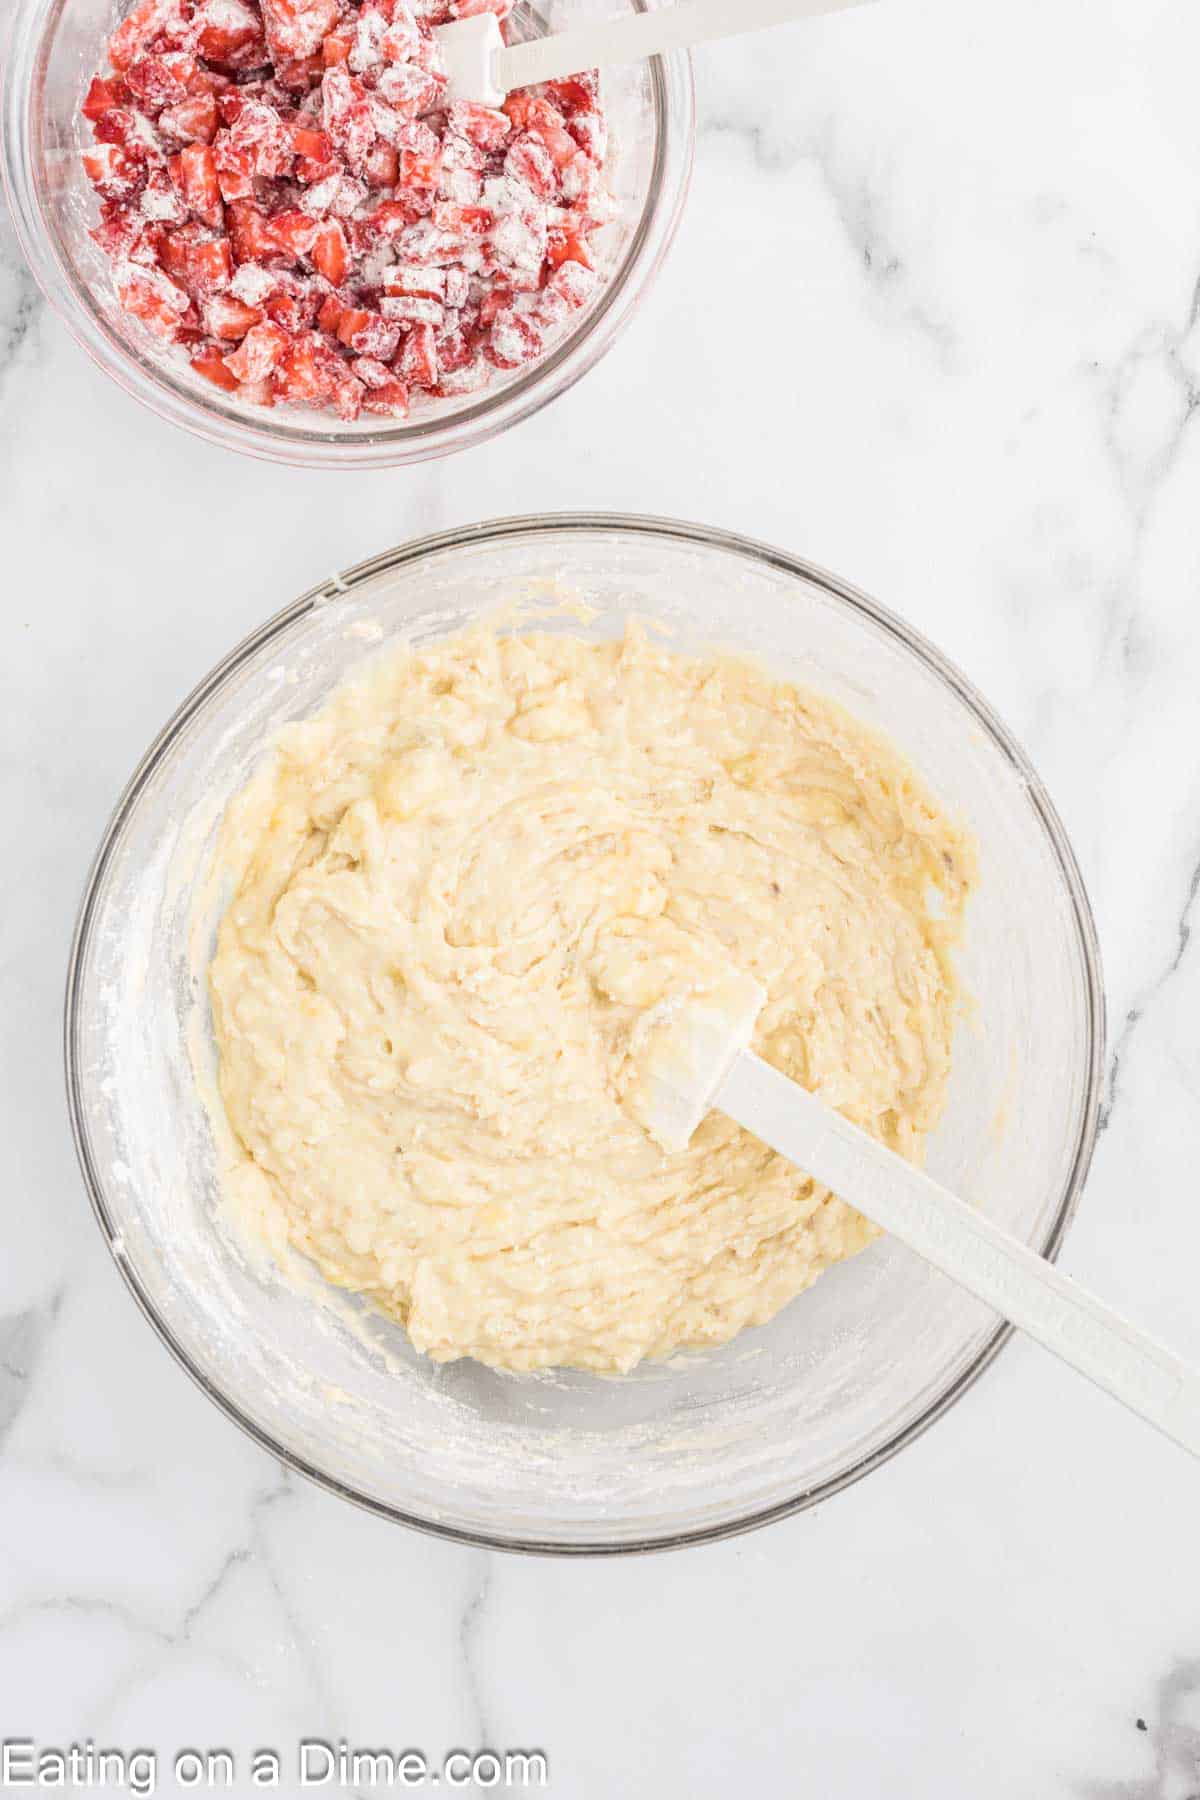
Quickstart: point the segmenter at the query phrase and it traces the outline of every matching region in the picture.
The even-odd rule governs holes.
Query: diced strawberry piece
[[[300,120],[291,125],[290,130],[292,147],[297,154],[313,160],[323,162],[329,160],[332,154],[333,146],[327,134],[317,128],[307,125]]]
[[[473,358],[474,353],[472,343],[468,334],[460,325],[437,339],[437,351],[440,377],[464,368]]]
[[[359,355],[370,357],[386,363],[395,355],[400,341],[400,326],[375,314],[351,308],[343,315],[336,332],[339,341]]]
[[[340,223],[333,219],[324,221],[318,228],[310,252],[313,265],[331,284],[337,285],[344,279],[349,263],[349,249],[344,231]]]
[[[420,115],[429,111],[437,102],[446,83],[415,63],[398,62],[384,66],[377,77],[376,92],[382,100],[405,120],[414,120]]]
[[[551,271],[565,262],[574,261],[590,269],[594,267],[592,255],[582,230],[573,226],[560,225],[550,227],[547,234],[547,262]]]
[[[136,261],[151,266],[157,265],[161,233],[157,226],[147,223],[136,208],[116,200],[102,200],[100,224],[90,230],[90,236],[112,261]]]
[[[413,207],[404,201],[394,199],[381,202],[370,215],[367,222],[372,236],[384,240],[394,238],[419,216]]]
[[[213,149],[206,144],[191,144],[184,147],[170,163],[172,174],[184,199],[194,216],[213,229],[221,229],[224,222],[224,211]]]
[[[206,60],[228,70],[252,68],[265,61],[267,52],[262,20],[257,11],[243,0],[201,0],[194,17],[193,26],[196,31],[196,48]]]
[[[389,188],[395,186],[399,176],[399,157],[395,146],[384,142],[376,142],[364,162],[363,176],[372,188]]]
[[[260,310],[245,303],[228,293],[219,293],[207,302],[203,309],[203,320],[205,328],[211,336],[228,341],[238,341],[255,325],[261,321],[262,314]]]
[[[127,103],[130,97],[128,86],[118,77],[105,78],[93,77],[81,109],[83,116],[94,123],[107,111]]]
[[[446,297],[447,273],[445,269],[429,265],[398,264],[387,271],[385,290],[387,294],[416,296],[442,300]]]
[[[133,199],[145,185],[147,174],[146,164],[133,157],[119,145],[102,142],[83,154],[83,165],[89,180],[103,199],[125,202]]]
[[[598,72],[594,69],[546,83],[547,96],[563,111],[594,108],[598,100],[600,85]]]
[[[500,313],[493,323],[488,349],[492,360],[503,369],[516,368],[531,360],[541,352],[544,346],[542,334],[531,320],[510,308]]]
[[[318,53],[280,65],[275,70],[275,80],[291,94],[304,94],[320,86],[326,66],[322,54]]]
[[[407,6],[399,6],[393,9],[393,16],[380,41],[381,54],[385,60],[398,63],[408,62],[416,55],[420,42],[420,35],[415,19]]]
[[[161,156],[161,142],[153,124],[142,112],[126,107],[117,107],[106,110],[92,127],[97,142],[118,145],[130,155],[144,162],[158,161]]]
[[[318,222],[300,210],[288,210],[276,214],[269,220],[269,232],[278,249],[297,262],[312,251],[318,229]]]
[[[272,59],[277,63],[304,58],[321,50],[323,41],[338,22],[338,0],[262,0],[263,23]]]
[[[225,367],[238,382],[260,382],[272,373],[289,347],[291,342],[286,332],[268,319],[256,325],[247,332],[237,350],[225,356]]]
[[[365,309],[342,307],[338,321],[334,327],[335,333],[344,344],[350,347],[355,334],[368,326],[373,315]]]
[[[259,383],[244,383],[239,386],[238,398],[250,406],[273,407],[275,403],[275,390],[270,377]]]
[[[130,264],[124,268],[118,281],[118,295],[123,309],[141,320],[157,334],[172,339],[176,339],[181,328],[193,317],[189,297],[161,271]]]
[[[363,410],[383,416],[405,417],[409,409],[409,394],[403,383],[398,380],[392,380],[384,385],[374,388],[364,388],[361,403]]]
[[[323,296],[314,283],[281,273],[279,286],[264,301],[264,312],[290,334],[295,335],[314,327]]]
[[[604,223],[611,216],[614,203],[599,171],[584,151],[578,149],[575,155],[561,170],[562,194],[579,217],[585,217],[594,224]]]
[[[145,185],[138,202],[140,211],[145,219],[163,226],[184,224],[190,217],[189,209],[166,167],[155,166],[150,168]]]
[[[491,325],[499,313],[511,305],[514,297],[512,288],[505,282],[497,279],[481,300],[479,320],[480,324],[486,327]]]
[[[574,113],[568,122],[568,129],[573,139],[596,165],[603,163],[607,152],[607,127],[603,115],[595,109],[586,109]]]
[[[449,128],[484,150],[491,151],[499,148],[509,136],[512,128],[512,121],[506,113],[476,102],[456,100],[451,102],[448,112]]]
[[[316,323],[319,330],[336,335],[340,321],[348,309],[339,296],[335,294],[329,294],[323,299],[317,315]]]
[[[148,54],[139,58],[130,65],[125,78],[132,93],[144,105],[153,110],[179,103],[189,96],[206,90],[205,78],[194,58],[183,51]]]
[[[351,167],[357,169],[362,167],[375,139],[375,129],[369,95],[358,80],[340,66],[329,69],[323,83],[322,92],[324,128],[334,144],[340,147]]]
[[[109,38],[108,53],[113,68],[123,75],[143,48],[158,37],[179,32],[183,23],[182,0],[140,0]]]
[[[380,301],[380,311],[387,320],[411,324],[425,324],[441,328],[445,318],[445,308],[439,301],[424,298],[384,294]]]
[[[157,123],[160,131],[180,143],[212,143],[218,124],[218,111],[215,95],[206,93],[187,97],[177,105],[165,108],[159,116]]]
[[[331,399],[348,372],[342,359],[317,333],[307,333],[290,341],[281,354],[275,371],[277,388],[284,397],[297,404],[319,407]]]
[[[550,278],[547,287],[560,294],[573,311],[579,309],[592,297],[598,285],[598,277],[593,269],[576,260],[570,260],[562,263]]]
[[[434,325],[423,323],[416,323],[405,339],[395,365],[401,378],[411,386],[431,387],[437,383],[439,368]]]
[[[365,387],[374,389],[386,386],[393,378],[391,369],[378,359],[369,357],[356,357],[350,365],[355,376]]]
[[[348,29],[341,29],[327,34],[322,45],[322,58],[326,67],[333,67],[347,62],[354,40],[354,32]]]
[[[480,206],[467,206],[447,201],[437,201],[432,208],[432,222],[439,229],[466,239],[481,238],[490,230],[495,222],[495,215],[490,209]]]
[[[257,262],[278,255],[278,246],[270,230],[270,220],[250,199],[234,199],[228,205],[227,220],[234,260],[238,263],[249,261]]]
[[[567,127],[562,113],[546,99],[519,91],[508,96],[505,102],[505,110],[516,130],[532,134],[543,143],[556,167],[562,169],[577,153],[579,148]]]
[[[363,386],[347,368],[344,376],[333,385],[333,406],[338,417],[345,421],[352,421],[359,416],[366,391]]]
[[[185,227],[179,231],[165,234],[161,250],[162,264],[170,276],[194,298],[205,301],[228,287],[233,273],[232,253],[228,238],[202,237],[196,227]]]
[[[261,99],[249,98],[244,100],[230,127],[230,139],[233,145],[250,155],[255,176],[274,179],[290,172],[294,154],[292,132],[273,106]]]
[[[237,391],[239,385],[237,377],[226,367],[224,356],[215,346],[201,348],[191,356],[191,368],[219,387],[231,392]]]
[[[213,152],[219,190],[225,203],[253,199],[255,192],[253,151],[235,145],[227,132],[219,133],[213,146]]]
[[[521,182],[542,200],[549,200],[557,192],[558,178],[554,163],[544,143],[534,133],[524,133],[508,148],[504,163],[505,174],[513,180]]]

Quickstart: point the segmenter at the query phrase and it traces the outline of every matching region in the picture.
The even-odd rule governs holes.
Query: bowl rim
[[[103,373],[156,416],[211,445],[286,467],[354,469],[412,466],[478,446],[526,419],[566,393],[610,351],[652,288],[674,241],[690,191],[696,140],[695,70],[688,50],[647,58],[655,123],[653,159],[644,203],[620,262],[580,321],[556,340],[548,352],[499,385],[490,384],[458,409],[354,434],[289,424],[305,415],[281,409],[279,421],[268,408],[236,410],[218,390],[191,389],[185,364],[161,363],[122,339],[67,259],[39,192],[30,137],[39,117],[40,91],[35,77],[46,61],[48,31],[66,9],[70,0],[19,0],[6,32],[0,32],[0,190],[6,199],[19,247],[42,295],[74,341]],[[656,10],[666,0],[627,0],[636,11]]]
[[[967,678],[917,631],[855,586],[798,556],[740,533],[666,517],[598,511],[509,516],[429,534],[370,557],[318,583],[242,639],[186,696],[151,743],[116,802],[86,878],[70,950],[63,1013],[65,1081],[73,1140],[94,1215],[126,1285],[163,1344],[211,1401],[265,1451],[319,1487],[376,1515],[433,1536],[471,1546],[531,1555],[588,1556],[634,1555],[724,1540],[805,1510],[854,1484],[922,1435],[970,1389],[1014,1334],[1014,1326],[999,1322],[969,1363],[919,1413],[853,1466],[788,1498],[732,1520],[613,1543],[505,1536],[410,1513],[359,1490],[280,1444],[215,1384],[158,1313],[125,1254],[90,1145],[79,1042],[82,986],[93,924],[109,863],[141,794],[181,732],[211,698],[255,653],[310,611],[383,573],[401,569],[440,553],[525,537],[611,532],[661,538],[690,547],[731,553],[808,583],[870,620],[943,679],[1017,771],[1060,870],[1071,904],[1083,959],[1087,1006],[1086,1090],[1069,1171],[1040,1254],[1055,1261],[1077,1208],[1098,1137],[1105,1051],[1106,1011],[1099,942],[1089,898],[1065,828],[1039,777],[1020,746]]]

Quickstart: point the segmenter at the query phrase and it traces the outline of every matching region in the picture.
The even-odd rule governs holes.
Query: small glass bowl
[[[892,1240],[832,1269],[769,1322],[711,1353],[683,1354],[612,1379],[567,1370],[515,1378],[467,1361],[439,1366],[415,1353],[399,1325],[315,1280],[302,1288],[248,1263],[221,1227],[216,1145],[203,1093],[216,1091],[206,971],[223,898],[210,875],[223,810],[286,722],[312,714],[346,676],[393,643],[427,643],[505,602],[544,599],[555,587],[593,610],[545,626],[599,639],[620,634],[630,614],[658,619],[681,651],[724,645],[833,698],[899,745],[948,811],[975,835],[981,870],[959,966],[974,1009],[958,1030],[946,1112],[927,1149],[929,1171],[1043,1255],[1055,1254],[1080,1193],[1096,1138],[1105,1013],[1095,933],[1082,881],[1060,823],[1035,772],[980,696],[926,641],[852,587],[786,553],[712,529],[622,515],[565,515],[494,522],[403,545],[311,590],[233,650],[184,703],[148,751],[116,809],[89,879],[72,954],[65,1012],[70,1111],[86,1185],[119,1268],[162,1340],[216,1403],[262,1445],[329,1489],[398,1522],[496,1548],[582,1553],[660,1549],[717,1538],[827,1499],[908,1444],[967,1391],[1010,1333],[992,1313]]]
[[[165,345],[119,307],[109,263],[87,234],[98,214],[80,157],[91,135],[78,109],[116,18],[113,0],[18,0],[11,27],[3,88],[2,157],[5,184],[18,238],[38,283],[77,341],[123,388],[158,414],[207,440],[254,456],[297,466],[376,467],[427,460],[481,443],[543,407],[595,365],[633,315],[671,244],[688,191],[694,143],[694,96],[690,58],[682,52],[603,72],[603,95],[611,126],[608,174],[620,207],[617,218],[596,238],[604,279],[594,299],[543,357],[472,395],[415,404],[408,420],[392,422],[366,417],[352,423],[288,407],[260,408],[246,405],[191,371],[185,355]],[[527,37],[622,10],[617,0],[523,0],[512,17],[517,34]],[[626,11],[652,10],[661,0],[623,0]]]

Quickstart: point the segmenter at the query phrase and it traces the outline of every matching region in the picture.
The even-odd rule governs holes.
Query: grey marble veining
[[[1200,116],[1194,100],[1200,21],[1192,0],[885,0],[875,9],[708,52],[698,62],[700,125],[694,192],[676,246],[650,298],[607,360],[557,405],[496,444],[424,469],[339,477],[235,462],[147,416],[89,365],[41,300],[0,224],[0,538],[6,553],[5,656],[0,663],[0,792],[11,831],[0,959],[7,1231],[0,1266],[0,1735],[147,1745],[293,1749],[302,1736],[421,1748],[543,1746],[557,1797],[918,1794],[931,1800],[1195,1800],[1200,1793],[1200,1470],[1032,1348],[1015,1342],[959,1406],[902,1456],[823,1508],[740,1541],[650,1561],[557,1563],[490,1555],[409,1535],[312,1490],[237,1435],[165,1355],[110,1268],[73,1164],[59,1077],[59,1003],[75,904],[93,847],[126,774],[177,700],[234,640],[317,578],[412,534],[504,512],[587,506],[679,513],[779,541],[844,574],[908,617],[965,669],[1030,750],[1071,832],[1099,917],[1111,1008],[1105,1130],[1064,1264],[1199,1358],[1200,1164],[1200,513]]]

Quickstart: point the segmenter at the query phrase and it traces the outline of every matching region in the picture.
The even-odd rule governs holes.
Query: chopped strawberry
[[[262,261],[278,254],[278,246],[270,230],[270,220],[250,199],[234,199],[227,206],[227,219],[232,249],[235,262]]]
[[[128,67],[125,79],[132,94],[145,106],[154,110],[177,104],[193,94],[207,91],[207,79],[193,57],[182,51],[171,51],[141,56]]]
[[[319,87],[323,78],[325,68],[324,57],[318,53],[280,65],[275,70],[275,80],[290,93],[304,94]]]
[[[331,219],[322,223],[318,228],[309,253],[314,267],[333,285],[339,284],[346,274],[349,262],[349,249],[345,233],[340,223]]]
[[[309,254],[313,248],[318,229],[318,223],[304,212],[297,210],[287,210],[276,214],[270,219],[269,230],[277,249],[296,261]]]
[[[543,337],[536,325],[527,317],[510,308],[500,313],[493,323],[488,349],[492,360],[502,369],[516,368],[531,360],[544,349]]]
[[[595,267],[583,228],[574,226],[558,225],[548,228],[546,258],[550,272],[569,260],[577,262],[589,269]]]
[[[281,354],[275,372],[277,387],[282,396],[297,404],[318,408],[331,400],[348,372],[340,355],[317,333],[307,333],[288,342]]]
[[[322,46],[322,58],[326,67],[337,66],[347,61],[354,41],[354,32],[343,29],[329,33],[324,39]]]
[[[169,275],[195,299],[206,300],[228,287],[233,274],[233,261],[229,240],[224,237],[205,237],[195,225],[165,234],[161,251],[162,265]]]
[[[130,97],[128,86],[118,77],[101,78],[97,76],[92,79],[81,109],[83,116],[94,123],[107,111],[127,103]]]
[[[364,389],[361,401],[363,410],[384,416],[405,417],[409,409],[409,392],[400,380],[392,380],[381,386]]]
[[[267,42],[272,58],[277,63],[300,59],[320,51],[324,40],[338,22],[338,0],[262,0],[262,13]]]
[[[276,324],[268,320],[253,326],[245,335],[238,349],[225,357],[225,367],[237,382],[260,382],[272,373],[291,343],[287,333]]]
[[[546,83],[547,96],[564,112],[595,108],[600,89],[598,72],[594,69]]]
[[[252,199],[255,193],[253,151],[236,146],[228,132],[219,132],[213,146],[214,161],[220,193],[226,203]]]
[[[294,156],[293,134],[276,109],[263,99],[245,98],[230,126],[230,141],[237,149],[245,151],[250,157],[255,176],[271,179],[289,174]]]
[[[128,107],[115,107],[106,110],[92,127],[96,142],[121,146],[130,155],[144,162],[159,161],[162,153],[161,141],[153,123],[141,112]]]
[[[504,162],[505,174],[512,179],[523,183],[541,200],[550,200],[558,189],[558,175],[550,154],[544,143],[532,131],[520,135],[508,148]]]
[[[451,102],[448,112],[448,123],[450,130],[461,135],[482,149],[490,151],[496,149],[506,141],[512,129],[512,121],[506,113],[476,102],[455,100]]]
[[[118,295],[123,309],[141,320],[156,334],[176,340],[182,327],[194,317],[188,295],[161,271],[130,264],[125,267],[118,282]]]
[[[434,325],[427,323],[415,323],[405,339],[395,365],[401,378],[411,386],[431,387],[437,383],[439,369]]]
[[[124,74],[145,46],[159,37],[179,33],[183,25],[183,8],[181,0],[140,0],[113,33],[108,42],[108,57],[117,73]]]
[[[212,143],[218,124],[217,98],[209,92],[184,98],[178,105],[166,107],[160,114],[157,122],[160,132],[180,143]]]
[[[384,363],[376,358],[366,357],[357,357],[351,363],[350,367],[355,376],[365,387],[374,389],[386,386],[393,378],[391,369]]]
[[[505,102],[505,110],[516,130],[531,134],[539,139],[547,150],[556,167],[561,169],[578,152],[578,146],[568,130],[562,113],[546,99],[519,91],[508,96]]]
[[[375,134],[370,97],[360,82],[342,67],[333,67],[327,73],[322,86],[324,128],[333,143],[341,149],[351,167],[356,170],[362,167],[375,139]]]
[[[188,144],[170,162],[171,173],[184,200],[195,217],[214,230],[221,229],[224,223],[224,211],[213,149],[205,144]]]
[[[388,188],[396,186],[399,176],[399,156],[394,146],[383,142],[376,142],[364,162],[364,177],[370,186],[376,188]]]
[[[607,126],[603,114],[593,107],[575,112],[568,122],[568,130],[573,139],[595,164],[603,164],[607,151]]]
[[[145,219],[163,226],[185,224],[190,216],[189,209],[166,167],[153,165],[148,172],[145,186],[139,198],[139,209]]]
[[[386,294],[416,296],[442,300],[446,298],[447,270],[429,265],[398,264],[387,271],[385,290]]]
[[[266,61],[267,51],[262,20],[256,9],[242,0],[201,0],[194,17],[193,27],[196,31],[196,48],[206,60],[230,71],[252,68]]]
[[[400,326],[375,314],[353,309],[344,314],[338,326],[336,335],[341,343],[358,354],[388,363],[396,353],[400,340]]]
[[[490,209],[480,206],[468,206],[446,201],[437,201],[432,209],[432,222],[438,228],[466,239],[483,237],[495,224],[495,215]]]
[[[436,103],[445,85],[444,78],[440,79],[415,63],[398,62],[384,67],[376,78],[376,91],[380,98],[404,120],[414,120],[431,109]]]
[[[127,201],[133,199],[144,186],[147,178],[146,165],[117,144],[101,143],[83,154],[83,165],[89,180],[104,200]]]
[[[449,6],[450,18],[459,19],[491,13],[501,20],[507,18],[513,7],[515,0],[450,0]]]
[[[239,385],[237,377],[227,368],[224,357],[214,345],[197,350],[191,357],[191,366],[193,370],[226,391],[235,392]]]
[[[260,310],[245,303],[228,293],[219,293],[208,301],[203,308],[203,320],[206,331],[213,337],[235,342],[243,338],[249,329],[261,321],[262,315]]]
[[[594,271],[576,259],[563,262],[550,278],[547,286],[565,299],[572,310],[582,307],[593,295],[598,285],[598,277]]]

